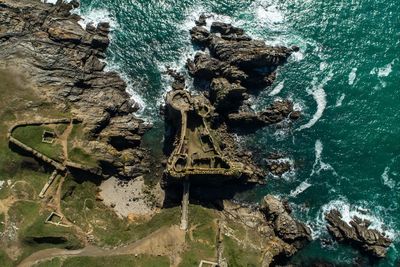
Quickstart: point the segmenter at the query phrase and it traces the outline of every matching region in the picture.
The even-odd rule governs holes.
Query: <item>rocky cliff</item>
[[[126,83],[116,72],[105,72],[105,52],[110,42],[110,26],[106,23],[101,23],[97,25],[87,25],[85,30],[78,23],[80,16],[71,14],[71,10],[79,6],[78,1],[73,1],[67,4],[59,1],[54,5],[32,0],[21,1],[15,0],[0,0],[0,69],[12,69],[25,77],[36,94],[57,110],[83,121],[85,136],[82,144],[89,154],[101,155],[99,163],[104,175],[113,175],[132,178],[148,171],[146,163],[146,153],[140,148],[142,136],[149,127],[144,122],[133,115],[138,108],[126,91]],[[44,118],[54,114],[34,114]],[[26,113],[32,112],[27,108]]]

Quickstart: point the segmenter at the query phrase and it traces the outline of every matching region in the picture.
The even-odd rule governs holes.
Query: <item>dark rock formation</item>
[[[189,72],[195,79],[209,82],[209,89],[210,99],[219,114],[227,118],[226,123],[231,126],[238,126],[258,128],[285,120],[298,120],[300,113],[293,111],[293,105],[288,100],[273,103],[269,108],[262,112],[255,113],[245,101],[249,94],[255,94],[259,90],[268,86],[274,82],[277,68],[285,62],[292,52],[297,51],[297,46],[292,48],[268,46],[263,41],[253,40],[245,34],[244,30],[225,23],[213,22],[210,32],[199,24],[190,31],[192,42],[202,48],[207,48],[210,53],[199,52],[193,60],[188,59],[187,66]]]
[[[170,107],[184,99],[185,111],[174,115],[170,112],[161,111],[169,125],[173,128],[165,140],[174,144],[175,149],[169,149],[170,153],[174,152],[171,157],[179,158],[183,169],[188,170],[184,173],[193,173],[193,166],[198,164],[187,158],[189,154],[197,158],[204,154],[213,154],[204,148],[199,150],[204,145],[202,139],[195,136],[200,135],[212,136],[215,154],[231,163],[245,164],[246,168],[231,168],[223,167],[220,171],[228,169],[240,170],[241,176],[246,176],[245,180],[262,182],[265,176],[263,170],[254,164],[252,154],[241,150],[231,132],[236,130],[248,132],[253,131],[265,126],[285,121],[298,120],[300,113],[293,110],[293,105],[289,100],[276,101],[262,112],[254,112],[250,106],[249,97],[259,89],[272,84],[275,78],[275,71],[278,66],[282,65],[296,48],[276,47],[266,45],[263,41],[253,40],[245,34],[244,30],[225,23],[215,22],[211,25],[211,32],[203,27],[206,23],[206,18],[203,14],[190,31],[193,44],[199,45],[201,49],[207,48],[209,53],[198,52],[193,60],[187,59],[187,68],[190,75],[194,77],[196,86],[202,86],[203,95],[197,96],[188,96],[185,92],[185,80],[183,76],[175,71],[168,69],[167,73],[175,79],[172,85],[173,92],[168,93],[166,101]],[[207,116],[203,116],[201,124],[195,122],[201,119],[189,118],[199,112],[197,99],[205,99],[199,102],[207,102]],[[212,166],[216,164],[202,162],[201,168],[205,168],[202,172],[206,173],[210,171],[204,166]],[[284,166],[280,168],[274,168],[275,173],[281,174],[288,170]],[[171,170],[176,167],[175,161],[171,159],[166,169]],[[178,121],[188,121],[188,131],[184,130]],[[182,95],[171,102],[171,96],[177,96]]]
[[[391,240],[378,231],[374,229],[369,229],[371,222],[361,219],[357,217],[353,217],[349,224],[342,220],[342,216],[339,211],[334,209],[327,213],[325,217],[328,223],[327,227],[329,231],[334,238],[340,242],[348,243],[359,248],[364,252],[374,257],[381,258],[386,256],[387,249],[391,244]]]
[[[265,216],[271,221],[274,227],[275,233],[283,240],[292,244],[297,248],[301,247],[307,242],[311,240],[311,232],[309,228],[303,224],[297,221],[290,216],[291,211],[282,201],[275,197],[270,195],[264,197],[260,210],[264,212]]]
[[[110,42],[108,36],[111,26],[107,23],[101,23],[96,26],[88,25],[86,31],[78,23],[80,17],[69,12],[78,6],[77,0],[67,4],[62,1],[58,1],[57,5],[46,4],[39,1],[28,0],[24,1],[12,0],[0,0],[0,68],[7,69],[11,68],[27,77],[36,93],[46,101],[54,104],[54,108],[61,111],[68,111],[75,117],[83,121],[88,137],[84,145],[92,154],[101,155],[102,162],[107,174],[128,177],[141,174],[147,170],[147,160],[140,145],[142,136],[150,126],[144,124],[142,120],[136,118],[133,114],[138,108],[125,90],[127,85],[117,73],[103,71],[106,64],[102,61],[105,57],[104,53]],[[48,114],[37,114],[45,117]]]

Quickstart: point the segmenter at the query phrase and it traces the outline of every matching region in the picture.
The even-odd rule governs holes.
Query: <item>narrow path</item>
[[[186,230],[188,229],[188,214],[189,196],[189,190],[190,184],[188,180],[185,180],[183,184],[183,190],[182,205],[181,226],[180,225],[181,230]]]
[[[78,225],[74,224],[70,221],[68,219],[63,213],[61,203],[62,187],[64,183],[67,174],[66,174],[60,178],[56,193],[54,197],[56,209],[56,212],[62,216],[63,218],[63,223],[73,228],[77,232],[78,236],[78,237],[83,243],[86,247],[88,244],[88,240],[87,235]]]
[[[174,226],[161,228],[148,236],[140,240],[128,245],[114,249],[105,249],[90,245],[80,250],[52,249],[45,249],[32,254],[21,262],[17,267],[29,267],[39,262],[49,260],[56,257],[75,257],[79,256],[100,257],[110,256],[127,255],[143,254],[168,256],[172,260],[180,252],[184,250],[185,238],[185,232],[180,230],[178,226],[174,224]]]
[[[72,119],[71,121],[63,133],[59,138],[62,146],[63,147],[64,161],[64,162],[68,161],[68,140],[71,133],[74,125],[73,124]]]

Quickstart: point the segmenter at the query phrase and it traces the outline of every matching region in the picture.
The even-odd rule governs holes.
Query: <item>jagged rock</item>
[[[206,26],[207,24],[206,19],[208,18],[203,14],[202,13],[199,17],[199,19],[195,21],[196,26]]]
[[[288,211],[284,204],[277,198],[270,195],[265,196],[261,205],[261,209],[265,214],[267,218],[273,222],[275,233],[281,238],[286,241],[292,242],[297,246],[301,247],[305,242],[311,241],[311,232],[309,228],[305,225],[293,219],[290,215],[290,211]]]
[[[325,214],[325,218],[328,223],[327,228],[333,237],[340,242],[344,242],[352,244],[354,246],[360,248],[364,252],[374,257],[381,258],[386,257],[387,248],[391,245],[392,241],[377,230],[367,228],[370,226],[371,222],[363,220],[354,216],[348,225],[342,218],[342,216],[338,210],[334,209]]]
[[[210,87],[210,99],[214,105],[218,112],[226,112],[237,109],[237,108],[244,99],[244,95],[247,89],[237,83],[229,83],[229,81],[224,78],[216,78],[212,80]]]
[[[215,36],[211,41],[209,47],[212,54],[220,60],[236,66],[245,70],[260,68],[272,68],[284,63],[291,54],[292,50],[285,47],[277,47],[267,46],[264,42],[252,40],[250,41],[239,41],[241,42],[226,40]]]
[[[244,34],[244,30],[240,28],[235,27],[230,24],[225,23],[221,22],[213,22],[210,29],[212,33],[216,33],[215,32],[222,34],[220,35],[232,35],[230,34],[242,35]]]
[[[264,245],[264,252],[265,250],[262,266],[270,266],[276,257],[290,257],[308,242],[312,239],[308,227],[292,218],[285,207],[285,205],[282,201],[275,197],[270,195],[266,195],[261,206],[257,208],[248,207],[227,201],[223,201],[223,210],[227,217],[237,222],[242,223],[248,227],[255,229],[263,236],[267,239]]]
[[[108,47],[110,27],[109,23],[99,23],[97,27],[89,24],[86,30],[79,25],[80,16],[69,12],[80,4],[76,1],[69,2],[58,1],[56,5],[46,4],[40,1],[29,1],[8,0],[1,1],[0,32],[0,68],[7,69],[13,68],[17,72],[23,73],[34,88],[38,96],[42,97],[44,102],[54,103],[52,108],[64,111],[68,110],[77,118],[83,121],[84,131],[88,138],[82,141],[89,154],[100,155],[103,172],[110,174],[123,174],[126,178],[132,171],[127,171],[126,166],[135,166],[137,173],[146,169],[146,158],[137,159],[140,150],[141,138],[145,131],[150,127],[132,115],[138,108],[125,90],[127,85],[122,78],[115,72],[103,72],[106,64],[101,60],[105,58],[104,50]]]
[[[210,35],[209,31],[203,27],[197,26],[195,27],[194,27],[190,30],[191,38],[192,42],[199,45],[204,46],[208,44]]]
[[[79,44],[85,34],[85,32],[80,26],[80,25],[73,21],[65,20],[59,20],[61,21],[56,21],[51,23],[48,28],[48,32],[50,36],[51,39],[58,41],[73,42],[71,43]]]
[[[236,113],[229,114],[228,119],[228,123],[232,126],[236,126],[240,127],[244,126],[248,128],[256,128],[267,125],[279,123],[288,118],[290,118],[289,116],[293,111],[293,105],[290,101],[286,100],[287,101],[275,101],[270,107],[265,110],[261,112],[243,111]]]

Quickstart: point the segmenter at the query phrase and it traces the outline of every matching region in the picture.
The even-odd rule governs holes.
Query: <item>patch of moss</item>
[[[98,163],[96,159],[95,159],[85,151],[82,149],[78,147],[74,147],[68,152],[68,156],[70,161],[82,164],[88,167],[94,167],[98,166]]]
[[[0,263],[2,267],[10,267],[14,266],[13,262],[12,261],[8,256],[3,250],[0,250]]]

